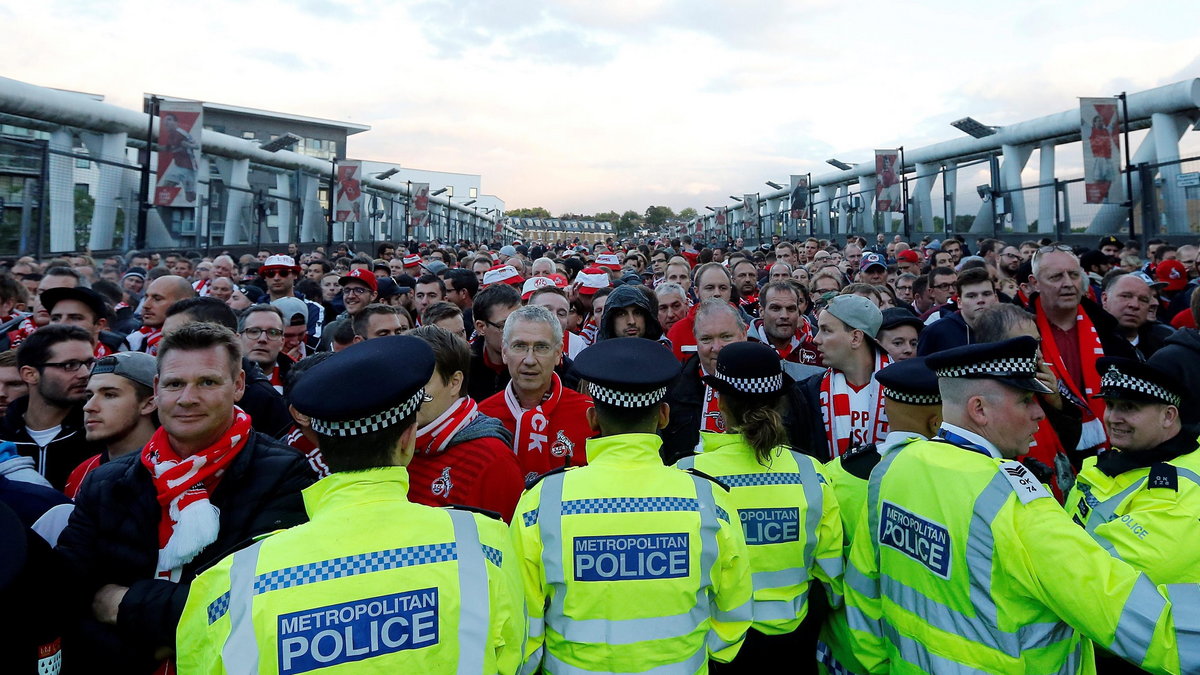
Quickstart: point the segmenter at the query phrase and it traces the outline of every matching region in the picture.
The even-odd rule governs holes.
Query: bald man
[[[154,280],[147,288],[142,309],[142,327],[125,338],[130,351],[142,351],[156,356],[158,343],[162,337],[162,325],[166,318],[167,309],[175,302],[184,299],[196,297],[197,293],[189,281],[180,276],[166,275]]]

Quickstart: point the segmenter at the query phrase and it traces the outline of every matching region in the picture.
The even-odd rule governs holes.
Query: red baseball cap
[[[914,263],[919,263],[919,257],[916,251],[911,249],[907,249],[897,253],[897,262]]]
[[[1188,281],[1188,277],[1186,268],[1182,262],[1178,260],[1167,260],[1158,264],[1155,271],[1155,279],[1166,284],[1165,289],[1170,292],[1174,292],[1179,291],[1186,287]]]
[[[339,279],[339,285],[346,286],[351,281],[357,281],[361,282],[369,288],[373,292],[378,293],[378,281],[376,276],[372,270],[358,267]]]

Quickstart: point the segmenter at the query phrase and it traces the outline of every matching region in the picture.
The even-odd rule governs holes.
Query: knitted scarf
[[[820,389],[820,398],[825,434],[831,459],[837,458],[851,448],[852,428],[849,387],[842,372],[830,367],[822,378]],[[872,377],[868,386],[871,400],[875,402],[872,415],[868,418],[867,427],[871,430],[869,436],[854,445],[882,442],[887,434],[888,428],[883,399],[878,381]],[[875,364],[873,372],[877,372],[891,362],[884,350],[878,350],[875,356]],[[869,411],[857,411],[863,413]]]
[[[719,392],[706,384],[705,386],[704,401],[701,421],[700,430],[706,432],[725,433],[726,427],[722,414],[719,409]]]
[[[159,552],[156,578],[177,580],[181,568],[218,537],[219,529],[219,510],[209,500],[224,471],[244,447],[252,432],[250,416],[235,406],[235,419],[229,430],[214,444],[186,458],[180,458],[171,446],[165,429],[160,427],[142,451],[140,461],[150,472],[157,494],[157,498],[163,510],[159,525]]]
[[[454,436],[478,416],[478,407],[475,401],[469,397],[462,397],[450,405],[450,407],[437,418],[426,425],[417,430],[416,451],[421,454],[434,455],[439,454],[448,449]]]
[[[163,336],[161,328],[155,328],[144,326],[136,332],[144,336],[140,351],[142,351],[153,356],[157,355],[157,346]]]
[[[563,386],[557,373],[553,373],[549,390],[540,404],[529,410],[523,410],[517,397],[513,383],[510,381],[504,390],[504,399],[514,420],[515,428],[513,449],[517,455],[527,452],[545,453],[549,451],[549,418],[562,396]]]
[[[1100,391],[1100,375],[1095,367],[1098,359],[1104,356],[1102,345],[1094,325],[1081,306],[1076,317],[1077,334],[1079,346],[1079,358],[1085,389],[1081,392],[1068,371],[1052,332],[1052,327],[1041,305],[1041,297],[1035,299],[1033,307],[1039,332],[1042,337],[1041,348],[1043,356],[1058,380],[1060,392],[1081,409],[1083,425],[1078,450],[1094,448],[1107,444],[1107,437],[1103,424],[1105,405],[1104,400],[1091,397]]]

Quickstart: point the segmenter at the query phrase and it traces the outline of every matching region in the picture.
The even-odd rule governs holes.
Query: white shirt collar
[[[947,422],[943,421],[941,427],[958,435],[988,451],[989,455],[994,458],[1003,459],[1003,456],[997,447],[989,441],[976,433],[967,430]]]

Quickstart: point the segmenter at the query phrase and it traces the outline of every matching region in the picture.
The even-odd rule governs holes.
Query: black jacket
[[[39,447],[26,430],[25,417],[30,398],[26,395],[13,401],[8,407],[0,432],[0,439],[15,443],[20,454],[33,458],[37,469],[57,490],[63,490],[70,473],[84,460],[105,450],[105,445],[86,441],[83,420],[82,406],[72,408],[62,423],[60,432],[44,449]]]
[[[251,417],[254,430],[276,439],[282,439],[289,433],[293,422],[285,400],[276,390],[258,364],[243,357],[242,362],[243,369],[246,374],[245,390],[238,404]]]
[[[917,355],[926,356],[943,350],[966,345],[973,342],[970,329],[960,311],[937,320],[930,324],[926,325],[920,333],[918,340]]]
[[[700,419],[702,414],[705,385],[700,377],[699,355],[692,355],[684,364],[680,376],[669,389],[665,400],[670,406],[669,424],[659,432],[664,441],[659,453],[665,464],[670,465],[682,458],[693,453],[700,439]],[[824,445],[817,446],[812,443],[813,425],[811,414],[807,409],[803,398],[786,375],[784,380],[788,387],[784,402],[783,422],[789,433],[789,442],[796,451],[811,455],[820,459]],[[819,410],[816,428],[821,429]]]
[[[74,621],[64,647],[65,665],[84,671],[99,663],[109,672],[148,673],[154,669],[153,654],[156,648],[175,645],[175,631],[185,603],[191,580],[202,570],[249,543],[252,537],[307,521],[300,491],[314,482],[316,478],[302,455],[256,432],[229,466],[211,497],[212,504],[221,510],[219,537],[183,569],[180,583],[154,579],[159,549],[158,534],[161,512],[151,475],[141,463],[139,453],[123,456],[98,467],[84,480],[67,526],[61,534],[56,548],[71,569],[71,605]],[[91,601],[99,587],[112,583],[130,588],[120,605],[117,627],[100,624],[91,617]]]
[[[1177,331],[1165,340],[1165,344],[1149,358],[1149,363],[1173,372],[1186,388],[1180,412],[1183,424],[1188,425],[1200,424],[1200,330],[1185,328]]]

